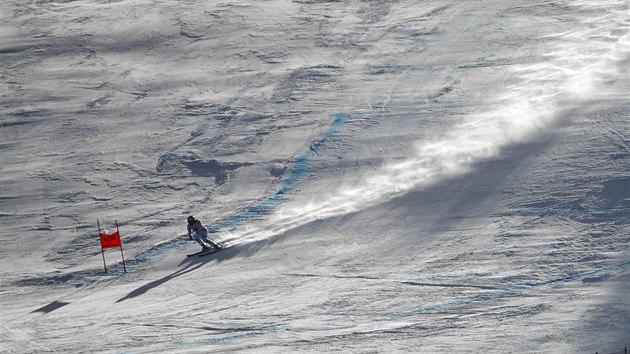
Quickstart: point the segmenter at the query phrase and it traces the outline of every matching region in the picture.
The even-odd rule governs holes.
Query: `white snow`
[[[6,0],[0,8],[0,353],[300,352],[547,353],[612,353],[630,345],[630,156],[629,5],[627,0],[383,1],[139,1],[24,1]],[[211,256],[186,258],[200,247],[184,235],[187,215],[199,217],[228,248]],[[111,232],[119,222],[128,272],[123,273],[119,249],[104,251],[109,273],[104,272],[95,220]]]

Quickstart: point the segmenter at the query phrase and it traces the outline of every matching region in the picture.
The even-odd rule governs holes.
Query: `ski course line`
[[[209,234],[217,233],[226,228],[228,228],[264,213],[287,194],[302,180],[313,160],[338,133],[350,117],[354,114],[366,114],[362,113],[339,112],[335,114],[333,121],[329,129],[323,136],[313,143],[309,144],[309,149],[298,158],[293,166],[289,175],[283,182],[279,189],[275,192],[261,201],[245,210],[214,225],[207,227]],[[156,246],[140,254],[133,259],[127,261],[127,264],[132,265],[142,264],[159,256],[181,248],[188,244],[188,240],[175,239]]]
[[[216,233],[223,229],[233,226],[238,223],[245,220],[250,219],[265,211],[286,194],[295,187],[296,184],[301,180],[308,169],[312,159],[322,150],[323,150],[328,142],[333,139],[350,115],[349,113],[337,113],[329,130],[317,141],[311,144],[306,152],[296,160],[289,176],[275,193],[265,198],[257,204],[238,214],[226,220],[208,228],[208,233]]]

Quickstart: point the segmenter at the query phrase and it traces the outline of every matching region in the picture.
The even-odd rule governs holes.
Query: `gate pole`
[[[126,270],[125,260],[124,257],[122,243],[122,239],[120,242],[120,248],[122,260],[124,272],[124,273],[128,272]],[[120,234],[118,224],[116,219],[116,225],[117,231],[119,238],[121,237]]]
[[[101,251],[103,259],[104,269],[105,273],[107,273],[106,260],[105,262],[104,250],[101,242]],[[99,234],[99,238],[100,240],[101,231],[100,227],[100,223],[98,219],[97,218],[97,223]]]

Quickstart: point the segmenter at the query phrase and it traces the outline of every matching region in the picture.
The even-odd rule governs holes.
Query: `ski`
[[[199,256],[199,257],[217,252],[222,250],[224,247],[218,244],[219,248],[214,248],[207,250],[203,250],[195,253],[189,254],[188,253],[187,257]]]

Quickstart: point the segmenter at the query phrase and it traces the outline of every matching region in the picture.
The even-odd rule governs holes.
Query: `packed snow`
[[[0,7],[0,353],[314,352],[531,353],[613,353],[630,345],[630,51],[628,0],[426,0],[422,1],[230,0],[223,1],[125,0],[5,0]],[[203,257],[185,257],[201,248],[185,233],[188,215],[199,218],[226,249]],[[107,233],[119,226],[124,248],[101,251],[96,219]]]

